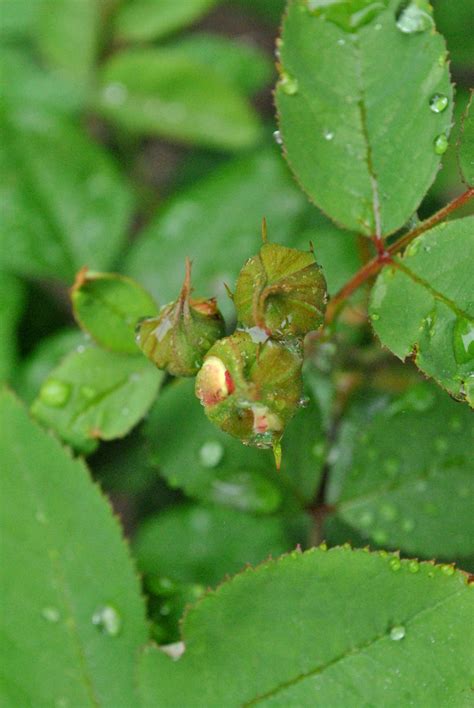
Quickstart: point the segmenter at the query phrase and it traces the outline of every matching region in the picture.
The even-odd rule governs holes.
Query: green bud
[[[249,259],[240,272],[235,292],[233,297],[239,323],[246,328],[260,327],[275,339],[284,339],[288,337],[302,338],[310,331],[318,329],[323,324],[327,295],[325,278],[312,253],[264,242],[259,254]],[[263,235],[265,241],[265,229]]]
[[[288,346],[270,339],[263,343],[255,342],[248,332],[240,331],[215,343],[206,356],[196,379],[196,395],[204,406],[207,417],[224,431],[238,438],[245,444],[260,447],[274,447],[276,458],[279,451],[279,443],[286,425],[297,410],[302,394],[302,352],[298,343]]]
[[[159,316],[142,320],[138,325],[136,339],[138,345],[148,358],[160,368],[175,376],[194,376],[202,365],[204,356],[214,343],[225,334],[225,323],[214,298],[208,299],[190,299],[191,287],[191,262],[186,258],[186,277],[179,297],[176,301],[162,307]]]

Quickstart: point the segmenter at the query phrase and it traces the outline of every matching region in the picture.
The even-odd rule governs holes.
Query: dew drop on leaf
[[[101,632],[110,636],[117,636],[120,632],[122,624],[122,621],[120,616],[116,609],[110,605],[105,605],[97,608],[92,615],[92,624],[96,626]]]
[[[390,639],[397,641],[402,640],[405,636],[406,632],[405,627],[401,625],[397,625],[397,626],[392,627],[390,631]]]
[[[283,140],[281,134],[279,130],[275,130],[273,133],[273,137],[275,141],[278,145],[282,145],[283,144]]]
[[[413,0],[408,6],[403,9],[399,16],[396,24],[398,29],[405,34],[412,34],[426,31],[434,26],[434,22],[431,13],[430,3],[426,0]]]
[[[46,405],[52,407],[63,407],[68,401],[70,394],[70,385],[64,382],[54,379],[50,379],[45,381],[40,390],[40,400]]]
[[[59,610],[55,607],[51,606],[46,606],[41,610],[41,614],[44,619],[48,622],[53,623],[58,623],[60,619],[60,614]]]
[[[474,359],[474,321],[463,317],[458,317],[455,324],[453,334],[453,347],[455,358],[458,364],[464,364]]]
[[[447,136],[443,133],[442,133],[436,137],[434,141],[434,149],[435,153],[439,155],[443,155],[446,151],[449,145]]]
[[[455,569],[453,565],[450,565],[446,564],[441,566],[441,570],[443,574],[447,576],[451,576],[455,573]]]
[[[298,91],[298,79],[291,77],[288,73],[284,72],[281,75],[279,82],[279,85],[285,94],[290,95],[295,95]]]
[[[334,138],[334,132],[330,130],[326,129],[325,129],[323,133],[323,136],[326,141],[332,141]]]
[[[417,573],[419,570],[419,564],[417,560],[413,560],[409,562],[408,567],[410,572],[413,573]]]
[[[390,559],[389,564],[390,568],[394,571],[398,571],[399,570],[401,566],[401,562],[399,558],[395,557]]]
[[[434,94],[431,99],[429,105],[432,112],[436,113],[440,113],[444,111],[448,106],[449,100],[447,96],[442,94]]]
[[[212,440],[204,442],[199,451],[199,461],[202,466],[211,468],[217,466],[220,462],[224,454],[224,449],[222,444],[216,440]]]

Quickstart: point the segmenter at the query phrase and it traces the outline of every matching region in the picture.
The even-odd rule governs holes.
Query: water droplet
[[[394,557],[390,559],[389,564],[390,568],[394,571],[398,571],[399,570],[401,566],[401,562],[399,558],[398,557]]]
[[[458,364],[464,364],[474,359],[474,321],[463,317],[458,317],[455,324],[453,332],[453,348],[456,360]]]
[[[409,562],[408,567],[410,572],[413,573],[417,573],[419,570],[419,564],[417,560],[413,560]]]
[[[372,313],[370,316],[371,320],[374,321],[378,321],[380,319],[380,315],[376,313]]]
[[[43,618],[47,621],[51,623],[58,623],[60,619],[60,613],[58,609],[52,606],[46,606],[41,610],[41,614]]]
[[[224,447],[218,440],[209,440],[202,445],[199,451],[199,460],[201,465],[208,468],[216,467],[222,460],[224,453]]]
[[[298,91],[298,79],[291,77],[288,73],[284,72],[280,75],[279,85],[285,94],[290,95],[295,95]]]
[[[406,532],[410,532],[414,529],[415,525],[414,521],[411,519],[404,519],[402,522],[401,527],[402,525],[402,530]]]
[[[449,565],[448,564],[440,566],[442,573],[447,576],[451,576],[455,574],[455,569],[453,565]]]
[[[49,379],[44,382],[40,391],[40,399],[45,405],[53,407],[63,407],[68,401],[70,394],[70,385],[64,382],[54,379]]]
[[[374,516],[373,512],[369,510],[364,510],[366,511],[363,511],[359,518],[359,524],[362,526],[367,527],[373,524],[374,520]]]
[[[382,529],[376,529],[372,534],[372,536],[374,540],[378,545],[382,545],[386,543],[388,539],[388,536],[386,532]]]
[[[436,137],[434,141],[434,150],[436,154],[441,155],[445,153],[448,148],[449,144],[447,136],[443,133],[442,133]]]
[[[323,551],[327,551],[328,547],[326,543],[327,542],[323,542],[319,545],[319,549]]]
[[[432,112],[436,113],[440,113],[444,111],[448,106],[449,100],[447,96],[442,94],[434,94],[430,100],[429,105]]]
[[[408,6],[403,9],[399,16],[396,24],[399,30],[404,33],[409,34],[417,33],[425,31],[433,27],[434,23],[431,13],[430,4],[425,0],[413,0]]]
[[[401,640],[405,637],[406,631],[404,626],[398,625],[393,627],[392,627],[390,631],[390,639],[397,641]]]
[[[446,65],[448,53],[445,51],[441,53],[438,58],[438,64],[440,67],[444,67]]]
[[[307,8],[312,14],[317,16],[324,20],[329,20],[340,27],[347,32],[355,32],[358,28],[371,22],[386,6],[385,2],[374,0],[353,0],[349,2],[342,0],[307,0]]]
[[[124,104],[128,97],[128,91],[125,85],[119,82],[115,82],[107,85],[103,90],[103,96],[104,100],[108,105],[113,106],[120,106]]]
[[[337,40],[337,44],[340,46],[344,46],[346,42],[345,41],[343,38],[341,38]]]
[[[110,605],[105,605],[96,609],[92,616],[92,624],[98,627],[99,630],[110,636],[117,636],[120,632],[122,624],[122,621],[120,616],[116,609]]]
[[[275,141],[278,145],[282,145],[283,144],[283,140],[281,134],[279,130],[275,130],[273,133],[273,137]]]
[[[334,132],[328,129],[325,129],[323,132],[323,136],[326,141],[332,141],[334,138]]]
[[[393,521],[397,518],[398,514],[398,510],[396,508],[393,504],[383,504],[380,509],[380,513],[381,517],[387,521]]]
[[[306,408],[309,406],[310,402],[310,398],[307,396],[303,396],[299,399],[298,404],[298,406],[302,408]]]

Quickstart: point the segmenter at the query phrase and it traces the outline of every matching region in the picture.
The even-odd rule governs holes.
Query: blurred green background
[[[187,255],[194,259],[194,284],[198,296],[217,296],[231,329],[232,311],[223,282],[232,287],[242,263],[258,249],[261,218],[266,216],[270,240],[305,248],[311,239],[333,294],[371,253],[367,241],[337,228],[309,202],[297,186],[281,154],[272,99],[278,27],[285,3],[276,0],[0,0],[1,137],[0,314],[0,374],[28,404],[36,398],[45,378],[66,354],[87,343],[73,322],[68,291],[79,268],[126,273],[139,280],[162,305],[177,296]],[[408,410],[439,394],[417,388],[421,377],[409,366],[403,367],[375,344],[365,319],[366,293],[360,292],[345,312],[332,339],[318,347],[308,346],[307,386],[309,404],[288,430],[282,474],[276,477],[270,454],[244,448],[212,428],[205,419],[189,382],[167,383],[146,420],[124,439],[101,444],[88,460],[93,473],[110,496],[134,545],[147,592],[157,640],[170,641],[177,638],[177,620],[185,604],[243,564],[323,539],[397,547],[428,556],[434,551],[423,540],[413,545],[380,524],[372,532],[346,515],[328,514],[321,482],[334,464],[339,471],[332,482],[333,497],[356,432],[415,386]],[[447,39],[456,91],[456,121],[464,111],[473,77],[473,0],[437,0],[434,5],[436,23]],[[422,219],[463,191],[454,153],[458,121],[442,169],[419,211]],[[467,567],[473,552],[460,542],[462,563]],[[351,412],[342,428],[338,422],[349,405]],[[448,561],[456,549],[445,548]]]

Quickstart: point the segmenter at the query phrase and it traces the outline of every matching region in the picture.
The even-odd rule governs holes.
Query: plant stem
[[[383,266],[392,261],[392,255],[400,251],[419,235],[430,229],[441,221],[451,213],[465,204],[474,196],[474,188],[470,188],[463,193],[411,231],[401,237],[394,243],[386,249],[378,249],[377,255],[365,264],[339,291],[329,302],[326,314],[326,325],[331,324],[341,307],[350,295],[371,277],[377,274]]]

